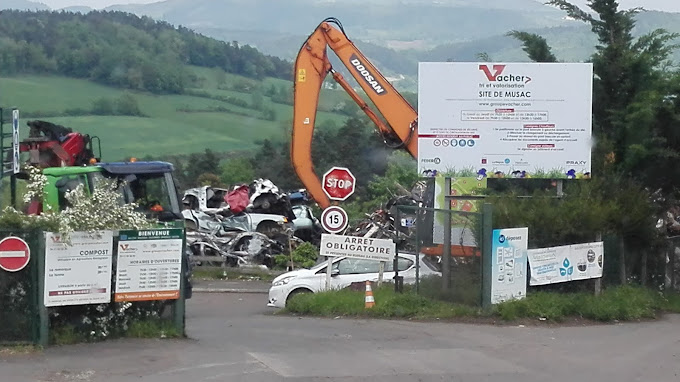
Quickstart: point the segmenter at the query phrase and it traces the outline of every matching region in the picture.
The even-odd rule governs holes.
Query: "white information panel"
[[[111,230],[91,233],[85,232],[74,232],[70,234],[68,240],[64,240],[62,235],[55,233],[46,233],[45,262],[45,276],[44,299],[46,307],[59,306],[110,303],[111,295],[113,236]]]
[[[441,172],[457,176],[535,178],[568,179],[589,178],[591,170],[592,124],[592,64],[582,63],[435,63],[425,62],[419,64],[419,173],[426,175]]]
[[[510,229],[497,229],[493,231],[492,257],[491,304],[497,304],[505,301],[526,298],[526,283],[528,228],[512,228]]]
[[[182,260],[183,231],[179,229],[159,229],[155,230],[120,231],[120,237],[117,261],[116,288],[114,298],[115,302],[126,301],[142,301],[178,299],[180,295]]]
[[[602,242],[595,242],[579,244],[528,250],[528,256],[531,272],[530,285],[541,285],[602,277],[603,271],[604,247]]]

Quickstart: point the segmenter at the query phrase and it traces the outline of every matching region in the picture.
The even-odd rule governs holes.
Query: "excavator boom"
[[[328,18],[318,25],[302,46],[295,61],[294,113],[291,146],[291,160],[296,173],[310,194],[323,210],[332,204],[323,190],[321,182],[313,167],[311,155],[311,146],[321,87],[326,76],[331,73],[333,77],[376,125],[382,136],[401,142],[398,147],[404,147],[413,157],[417,157],[417,112],[348,38],[340,22],[334,18]],[[332,49],[388,123],[385,123],[376,115],[340,74],[333,69],[327,54],[328,48]]]

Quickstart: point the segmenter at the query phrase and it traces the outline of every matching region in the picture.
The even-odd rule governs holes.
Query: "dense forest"
[[[139,17],[129,13],[96,11],[90,13],[3,11],[0,20],[0,76],[29,73],[40,74],[46,73],[86,79],[108,85],[157,93],[181,93],[191,84],[192,75],[185,65],[220,68],[227,72],[258,79],[269,77],[290,79],[292,71],[291,63],[275,57],[263,55],[255,48],[208,38],[184,27],[175,27],[166,22],[154,20],[148,17]]]

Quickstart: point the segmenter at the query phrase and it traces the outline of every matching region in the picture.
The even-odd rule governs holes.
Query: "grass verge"
[[[282,313],[333,317],[337,316],[422,319],[497,318],[508,322],[524,319],[533,319],[542,321],[557,322],[572,318],[604,322],[627,321],[656,318],[660,313],[669,312],[680,313],[680,295],[676,294],[663,296],[651,290],[632,286],[624,286],[608,289],[599,296],[584,294],[565,294],[542,292],[532,294],[524,299],[498,304],[488,311],[464,305],[458,305],[408,293],[396,294],[390,286],[375,289],[374,294],[376,305],[371,309],[364,309],[364,293],[347,290],[343,290],[311,294],[305,294],[294,296]]]
[[[431,299],[410,293],[398,294],[393,291],[392,287],[387,287],[376,288],[373,293],[376,301],[375,307],[371,309],[364,309],[364,293],[352,291],[347,289],[313,294],[300,294],[292,298],[284,312],[317,316],[339,316],[401,318],[430,319],[441,319],[470,316],[482,313],[475,308],[462,305],[456,305]]]
[[[0,357],[3,356],[24,355],[38,352],[42,350],[41,346],[31,345],[24,345],[20,345],[4,346],[0,345]]]
[[[130,338],[179,338],[181,336],[172,322],[161,320],[146,320],[144,321],[134,321],[129,327],[125,337]]]
[[[170,321],[158,319],[146,319],[144,320],[133,321],[125,331],[113,333],[107,337],[111,339],[120,338],[179,338],[181,335]],[[105,337],[100,336],[94,337],[72,325],[65,325],[49,329],[49,343],[52,345],[68,345],[89,342],[102,341]]]

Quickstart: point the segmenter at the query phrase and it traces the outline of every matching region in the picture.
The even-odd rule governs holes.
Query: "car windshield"
[[[335,259],[332,266],[332,269],[338,269],[341,274],[378,273],[380,261],[348,258]],[[398,270],[401,272],[409,269],[415,264],[414,260],[400,256],[398,257]],[[324,261],[309,269],[317,273],[325,273],[327,262]],[[393,261],[385,262],[384,272],[394,272]]]
[[[127,203],[136,203],[140,211],[156,213],[167,211],[179,212],[174,210],[172,200],[173,195],[176,191],[169,188],[165,173],[155,173],[151,174],[137,174],[121,175],[112,177],[122,183],[126,183],[126,187],[118,187],[122,197],[121,201]],[[104,178],[103,174],[97,173],[95,178]]]
[[[295,206],[292,208],[296,218],[306,218],[308,217],[306,211],[307,210],[303,207],[299,207]]]

